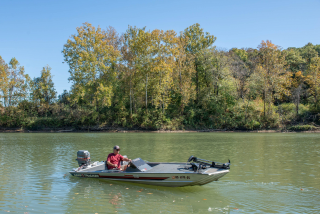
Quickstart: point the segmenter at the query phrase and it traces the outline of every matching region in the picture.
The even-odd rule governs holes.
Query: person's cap
[[[114,146],[113,150],[114,149],[115,149],[119,150],[120,148],[118,145]]]

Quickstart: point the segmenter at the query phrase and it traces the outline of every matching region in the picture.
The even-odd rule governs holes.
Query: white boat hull
[[[123,181],[142,184],[154,185],[158,186],[179,187],[186,186],[203,185],[211,182],[216,181],[228,173],[229,171],[228,169],[224,169],[209,167],[206,169],[195,171],[188,169],[184,166],[189,166],[185,163],[147,163],[151,165],[156,165],[152,169],[145,172],[131,172],[116,170],[105,170],[104,162],[96,163],[96,164],[82,170],[76,170],[70,171],[70,174],[77,177],[90,178],[95,178],[118,181]],[[163,170],[166,169],[167,171]]]

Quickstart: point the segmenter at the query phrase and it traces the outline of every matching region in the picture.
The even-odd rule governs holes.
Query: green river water
[[[288,133],[0,133],[0,213],[21,213],[25,214],[40,213],[217,213],[320,213],[320,134]],[[90,151],[92,161],[105,160],[115,144],[121,147],[121,154],[126,155],[131,159],[139,157],[150,162],[185,162],[192,155],[205,159],[223,162],[231,161],[230,173],[223,177],[218,181],[202,186],[174,188],[132,184],[124,182],[105,181],[92,178],[79,178],[70,176],[68,171],[77,166],[76,157],[76,151],[85,149]]]

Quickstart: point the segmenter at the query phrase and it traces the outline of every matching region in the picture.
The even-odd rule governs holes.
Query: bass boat
[[[128,165],[125,171],[114,169],[108,170],[105,161],[90,163],[90,153],[86,150],[81,150],[77,152],[77,159],[79,167],[72,170],[70,174],[77,177],[90,178],[96,178],[109,180],[122,181],[144,184],[173,187],[191,186],[198,185],[203,185],[213,181],[216,181],[228,173],[230,168],[230,160],[226,163],[220,163],[202,159],[193,156],[189,157],[187,162],[176,163],[154,162],[146,162],[140,158],[133,159],[130,163],[123,161],[120,165]]]

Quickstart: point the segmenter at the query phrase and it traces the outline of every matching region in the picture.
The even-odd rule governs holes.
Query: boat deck
[[[193,173],[193,171],[190,164],[182,163],[147,163],[152,167],[151,169],[144,172],[140,172],[139,170],[129,167],[125,172],[129,172],[148,173]],[[91,172],[106,171],[110,171],[105,169],[105,164],[100,164],[102,165],[95,166],[88,168],[80,170],[82,172]],[[210,167],[210,168],[200,170],[201,173],[208,173],[208,174],[216,172],[220,169],[214,168]]]
[[[166,173],[187,172],[192,172],[192,170],[188,168],[185,167],[188,165],[184,164],[167,164],[161,163],[163,164],[159,164],[152,167],[153,168],[147,171],[149,173]]]
[[[194,172],[192,169],[190,164],[182,163],[160,163],[158,164],[153,166],[152,169],[151,169],[146,172],[151,173],[177,173]],[[220,170],[219,168],[215,168],[209,167],[205,169],[201,169],[198,171],[202,173],[206,173],[211,174],[209,173],[214,173]],[[149,164],[152,165],[153,165],[153,163]]]

